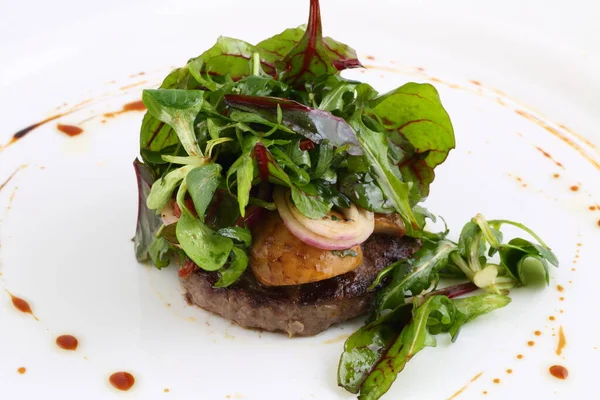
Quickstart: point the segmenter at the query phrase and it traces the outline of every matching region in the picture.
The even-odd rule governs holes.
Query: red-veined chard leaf
[[[352,155],[358,155],[362,154],[356,134],[350,125],[343,119],[335,116],[329,112],[309,107],[289,99],[261,96],[249,96],[228,94],[224,96],[224,100],[230,106],[244,111],[256,113],[268,120],[276,123],[278,108],[282,114],[281,124],[316,143],[326,140],[332,145],[338,147],[348,146],[347,152]]]
[[[219,37],[215,45],[198,57],[189,61],[189,69],[192,76],[198,81],[206,86],[210,90],[215,90],[220,86],[211,80],[205,77],[205,75],[223,77],[229,77],[232,81],[236,81],[242,78],[253,74],[252,58],[254,53],[258,53],[260,65],[263,71],[270,75],[275,75],[275,69],[272,63],[261,59],[259,49],[251,44],[241,40],[227,37]]]
[[[306,31],[306,25],[299,26],[301,27],[287,29],[280,33],[257,44],[256,46],[261,52],[262,59],[266,61],[274,64],[278,61],[282,60],[291,49],[300,42]],[[339,71],[346,69],[362,67],[354,49],[329,37],[323,37],[323,43],[326,52],[335,67]]]
[[[137,158],[133,163],[137,181],[138,195],[138,211],[136,231],[134,239],[134,245],[136,257],[138,261],[143,262],[147,260],[149,249],[155,238],[156,233],[162,224],[160,217],[155,210],[149,209],[146,205],[146,201],[151,189],[154,179],[152,172],[149,167],[142,164]]]
[[[281,62],[276,63],[277,69],[281,80],[293,86],[298,86],[311,79],[314,79],[322,75],[335,74],[337,70],[328,54],[323,40],[319,1],[317,0],[310,0],[310,6],[309,19],[305,33],[300,40],[285,56]]]
[[[427,84],[407,83],[399,88],[372,100],[370,105],[375,114],[380,118],[391,142],[402,149],[404,156],[398,163],[404,178],[414,184],[411,193],[411,199],[413,203],[427,196],[429,192],[429,186],[434,178],[434,168],[445,160],[450,150],[455,147],[454,131],[449,117],[441,103],[437,90],[431,85]]]

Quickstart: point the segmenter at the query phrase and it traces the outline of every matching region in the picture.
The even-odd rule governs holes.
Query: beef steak
[[[411,238],[382,235],[374,235],[363,244],[363,263],[353,271],[322,281],[292,286],[265,287],[259,284],[249,268],[236,283],[226,288],[213,288],[219,277],[217,272],[208,272],[196,267],[193,273],[182,279],[182,283],[187,292],[186,297],[190,303],[217,314],[244,327],[287,332],[289,336],[310,336],[318,334],[332,325],[362,315],[368,311],[375,294],[366,290],[383,268],[395,261],[409,258],[420,246],[419,241]]]

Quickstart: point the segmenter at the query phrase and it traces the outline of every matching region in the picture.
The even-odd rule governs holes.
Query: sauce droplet
[[[536,344],[535,343],[534,341],[528,341],[528,346],[532,347]]]
[[[559,178],[560,176],[560,174],[556,173],[554,173],[553,176],[555,178]]]
[[[556,318],[554,316],[550,316],[547,318],[551,321],[554,321]]]
[[[28,302],[21,298],[15,296],[9,292],[7,290],[7,292],[11,297],[12,303],[16,309],[24,313],[26,313],[30,314],[37,320],[39,319],[34,315],[30,306]]]
[[[117,116],[118,115],[128,112],[133,111],[142,111],[146,110],[144,103],[140,100],[132,102],[131,102],[124,105],[121,110],[113,112],[111,112],[103,114],[103,116],[108,118]]]
[[[126,391],[132,388],[135,382],[135,378],[130,373],[126,372],[117,372],[112,374],[109,378],[110,383],[118,390]]]
[[[559,379],[566,379],[568,376],[568,371],[565,367],[558,365],[554,365],[549,368],[549,370],[552,376]]]
[[[506,372],[508,374],[512,374],[513,370],[511,369],[507,369]]]
[[[62,335],[58,337],[57,336],[56,343],[59,347],[65,350],[76,350],[78,346],[78,339],[75,337],[71,335]]]
[[[579,189],[579,187],[574,185],[570,187],[570,190],[574,192],[578,191]]]
[[[589,206],[589,210],[591,211],[595,211],[596,210],[596,206],[592,205],[593,206]]]
[[[496,384],[499,384],[500,383],[500,379],[496,378],[492,381]]]
[[[558,344],[556,349],[556,353],[557,355],[561,355],[562,351],[566,345],[567,344],[563,329],[562,325],[559,330],[559,339]]]
[[[168,393],[170,390],[167,388],[165,388],[164,391],[166,393]]]
[[[519,359],[523,359],[523,355],[522,354],[518,354],[517,357]]]
[[[541,336],[541,331],[538,330],[533,333],[537,336]]]
[[[57,129],[63,133],[71,137],[73,137],[83,133],[83,129],[79,127],[71,125],[62,124],[58,123],[60,124],[57,124]]]
[[[560,285],[556,285],[558,286],[556,287],[559,292],[562,292],[564,289],[564,287]]]
[[[21,374],[25,374],[26,372],[26,368],[24,367],[19,367],[17,370],[18,373]]]

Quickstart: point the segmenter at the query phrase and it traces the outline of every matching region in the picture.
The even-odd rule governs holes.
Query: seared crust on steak
[[[364,314],[369,310],[375,293],[366,291],[382,268],[398,260],[408,258],[420,247],[420,243],[413,238],[381,235],[374,235],[363,244],[363,262],[357,269],[342,275],[325,280],[306,284],[291,286],[265,287],[256,281],[250,267],[235,284],[226,288],[213,288],[219,277],[217,272],[208,272],[198,268],[186,278],[182,278],[182,283],[187,292],[186,297],[190,303],[217,314],[244,327],[287,332],[289,336],[310,336],[318,334],[330,326]]]

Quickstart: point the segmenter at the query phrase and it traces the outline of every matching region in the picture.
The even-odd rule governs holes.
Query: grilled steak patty
[[[189,303],[220,315],[244,327],[287,332],[289,336],[310,336],[318,334],[332,325],[361,315],[368,311],[374,297],[374,293],[366,291],[381,269],[398,260],[408,258],[421,246],[417,240],[406,237],[401,238],[384,235],[374,235],[363,244],[363,263],[353,271],[322,281],[292,286],[266,287],[257,282],[250,268],[243,275],[235,284],[226,288],[213,288],[219,277],[217,272],[208,272],[199,268],[181,281],[187,292],[186,297]]]

